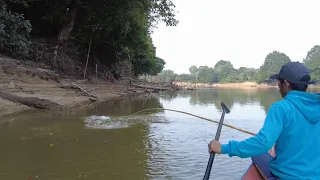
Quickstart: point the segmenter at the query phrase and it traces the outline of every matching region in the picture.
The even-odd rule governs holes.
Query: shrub
[[[27,55],[29,50],[30,41],[28,40],[28,36],[32,29],[31,23],[27,20],[25,20],[24,16],[21,14],[14,13],[8,10],[7,11],[7,6],[3,5],[0,8],[0,53],[1,53],[14,57],[21,57]]]

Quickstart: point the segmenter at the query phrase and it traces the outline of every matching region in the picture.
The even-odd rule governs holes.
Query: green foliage
[[[268,77],[273,74],[278,73],[281,67],[282,66],[287,63],[291,61],[289,57],[286,54],[278,52],[279,51],[272,51],[274,52],[270,53],[267,55],[263,64],[260,68],[259,73],[257,77],[257,81],[260,82],[261,82],[270,78]]]
[[[89,63],[89,65],[101,64],[115,74],[115,66],[119,66],[119,64],[127,64],[131,68],[135,76],[146,75],[158,76],[167,81],[171,81],[177,79],[190,82],[203,82],[222,83],[252,81],[263,82],[272,74],[278,72],[281,66],[286,63],[292,61],[286,54],[274,51],[267,55],[263,64],[259,69],[248,68],[242,67],[236,70],[229,61],[223,60],[218,61],[214,67],[202,66],[198,67],[194,66],[189,67],[190,74],[184,74],[178,75],[173,72],[167,70],[163,71],[165,64],[164,60],[156,56],[156,49],[152,41],[150,34],[160,21],[165,22],[167,26],[176,26],[179,22],[175,18],[175,6],[171,0],[65,0],[59,1],[47,0],[5,0],[0,2],[0,52],[13,56],[18,56],[33,57],[31,56],[25,56],[28,52],[30,43],[28,39],[29,34],[34,39],[40,38],[51,39],[57,39],[52,43],[54,48],[58,44],[66,44],[70,41],[75,44],[77,57],[72,58],[85,65],[90,40],[92,39]],[[320,46],[316,45],[308,52],[306,57],[303,62],[310,68],[312,79],[320,81]]]
[[[318,45],[314,45],[316,46],[312,47],[310,51],[309,50],[306,57],[303,61],[307,67],[311,70],[311,76],[312,80],[320,81],[320,46]]]
[[[164,82],[168,83],[173,81],[177,79],[178,75],[171,70],[164,70],[156,76],[152,78],[152,81],[155,82]]]
[[[163,70],[166,63],[165,62],[163,59],[157,57],[154,59],[154,63],[149,69],[149,70],[147,74],[152,75],[153,75],[153,76],[158,74],[159,73]]]
[[[250,81],[254,81],[258,70],[253,68],[248,68],[242,67],[238,69],[235,69],[231,63],[231,62],[223,60],[219,60],[213,68],[207,66],[203,66],[197,67],[194,65],[189,68],[189,70],[190,74],[184,74],[176,75],[176,81],[187,82],[213,83],[232,83]],[[159,78],[160,75],[162,77],[159,79],[166,79],[164,76],[169,73],[161,73],[157,76],[155,76],[155,79]],[[170,74],[174,74],[174,72],[170,70]]]
[[[185,82],[189,82],[193,81],[193,79],[191,75],[189,74],[179,74],[181,75],[177,75],[176,80],[175,78],[176,81]]]
[[[221,60],[217,62],[213,68],[206,66],[202,66],[198,67],[194,65],[189,68],[189,74],[172,75],[175,72],[166,70],[166,73],[160,73],[162,79],[166,79],[167,74],[171,74],[171,79],[176,76],[175,81],[186,82],[216,83],[230,83],[253,82],[257,82],[259,83],[268,82],[269,76],[273,74],[278,73],[281,67],[285,64],[291,61],[289,57],[285,54],[277,51],[273,51],[267,55],[263,64],[259,69],[240,67],[239,69],[235,69],[230,61]],[[311,71],[311,76],[313,80],[320,82],[320,45],[316,45],[308,51],[307,55],[303,62]]]
[[[263,64],[259,69],[240,67],[239,69],[235,69],[231,63],[231,62],[223,60],[218,61],[213,68],[206,66],[200,66],[199,68],[193,65],[189,69],[190,74],[185,74],[177,75],[175,81],[190,82],[213,83],[231,83],[252,82],[256,82],[260,83],[264,82],[268,82],[269,76],[273,74],[278,73],[281,67],[285,64],[291,61],[289,57],[285,54],[277,51],[273,51],[267,55]],[[320,45],[315,45],[307,54],[306,58],[302,61],[311,71],[311,75],[312,79],[319,82],[320,80]],[[162,76],[166,76],[163,73]]]
[[[154,76],[161,72],[163,69],[165,65],[165,61],[163,59],[156,57],[153,59],[149,61],[149,60],[142,56],[141,59],[137,59],[137,56],[133,64],[134,66],[134,72],[136,76],[143,75],[141,74],[146,74]]]
[[[32,27],[29,21],[25,19],[23,15],[21,14],[13,13],[7,9],[7,8],[4,4],[0,9],[0,52],[11,56],[16,57],[22,56],[27,54],[29,49],[29,45],[30,43],[27,38],[32,29]]]
[[[219,60],[221,61],[218,61],[214,67],[214,68],[216,71],[220,76],[219,81],[222,82],[232,82],[237,80],[233,80],[235,76],[236,72],[236,71],[231,63],[231,62],[223,60]]]
[[[240,82],[243,82],[247,81],[251,82],[255,81],[257,73],[258,73],[258,70],[253,68],[240,67],[237,71],[238,71],[237,73],[237,77]]]
[[[215,74],[213,73],[215,73],[213,68],[209,68],[208,66],[200,66],[198,69],[198,75],[196,81],[197,82],[203,82],[201,83],[211,82]]]
[[[199,71],[197,66],[194,65],[189,68],[190,77],[186,79],[189,79],[190,82],[197,82],[198,73]]]
[[[160,60],[156,55],[156,50],[151,39],[150,34],[159,21],[163,21],[169,26],[176,26],[179,22],[175,19],[174,4],[169,0],[83,0],[81,1],[75,0],[53,1],[45,0],[5,0],[11,10],[25,15],[30,21],[33,26],[33,30],[32,35],[36,37],[54,37],[57,39],[66,36],[65,39],[70,39],[78,45],[81,56],[80,61],[85,62],[90,39],[92,39],[92,43],[90,57],[91,61],[97,61],[109,68],[111,68],[120,61],[126,61],[131,62],[135,76],[146,74],[154,75],[162,71],[165,64],[164,60]],[[68,31],[71,31],[68,36]]]
[[[197,66],[194,65],[189,68],[190,75],[191,75],[195,76],[198,71],[198,70]]]

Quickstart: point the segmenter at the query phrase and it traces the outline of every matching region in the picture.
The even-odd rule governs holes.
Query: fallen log
[[[70,83],[72,84],[63,84],[60,86],[58,87],[68,89],[74,89],[79,90],[87,96],[89,97],[89,100],[93,101],[97,101],[98,99],[97,97],[89,93],[89,92],[78,85],[74,83]]]
[[[0,97],[4,99],[6,99],[12,101],[16,103],[19,103],[27,106],[32,107],[39,109],[63,109],[63,106],[46,99],[42,99],[35,97],[23,97],[11,94],[6,92],[0,91]]]
[[[134,86],[139,88],[148,89],[156,90],[161,91],[167,91],[174,90],[172,88],[164,87],[159,87],[153,86],[145,85],[131,84]]]
[[[92,95],[87,91],[81,87],[73,83],[71,85],[75,86],[76,87],[87,95],[87,96],[97,98],[97,97]]]

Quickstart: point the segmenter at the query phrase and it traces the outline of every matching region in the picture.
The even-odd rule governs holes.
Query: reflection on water
[[[262,89],[263,90],[251,89],[246,90],[232,89],[218,89],[214,90],[207,88],[209,89],[202,89],[199,91],[187,91],[180,93],[174,92],[169,96],[165,96],[163,99],[170,101],[172,100],[171,97],[180,98],[184,98],[189,97],[189,104],[192,105],[207,106],[214,105],[216,109],[221,109],[220,104],[222,100],[230,109],[235,104],[245,105],[253,103],[259,103],[266,111],[270,105],[281,98],[277,88],[275,88],[266,90]]]
[[[151,107],[154,108],[163,108],[163,105],[159,102],[159,98],[154,96],[149,96],[147,97],[141,98],[137,98],[129,97],[125,99],[121,99],[110,101],[103,102],[96,106],[91,107],[87,109],[86,113],[91,114],[104,116],[107,115],[111,117],[114,116],[125,116],[130,115],[134,113]]]
[[[255,90],[211,89],[204,89],[196,91],[186,91],[177,93],[163,94],[159,97],[151,96],[147,98],[130,98],[111,101],[98,104],[76,114],[70,115],[62,115],[58,113],[45,113],[36,112],[29,114],[22,114],[5,123],[0,123],[0,179],[8,179],[13,180],[28,179],[29,175],[34,179],[50,180],[55,179],[69,180],[78,179],[92,179],[96,180],[115,179],[128,179],[132,180],[151,179],[202,179],[204,174],[209,156],[206,142],[214,138],[217,125],[213,123],[205,121],[183,114],[167,111],[159,111],[155,114],[142,113],[134,116],[129,115],[144,109],[162,107],[185,111],[213,119],[219,119],[221,115],[220,101],[222,101],[230,108],[231,112],[225,116],[225,122],[256,133],[262,126],[266,112],[270,105],[281,98],[277,89]],[[249,164],[251,159],[242,159],[235,157],[230,158],[225,155],[217,155],[213,164],[211,176],[212,179],[239,179]],[[231,139],[242,140],[251,136],[223,126],[220,140],[224,143]]]

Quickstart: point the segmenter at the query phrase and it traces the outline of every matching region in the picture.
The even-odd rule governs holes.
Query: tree
[[[273,51],[273,52],[268,54],[266,57],[264,62],[262,66],[260,66],[259,74],[256,81],[261,82],[270,78],[268,77],[273,74],[278,73],[281,67],[285,64],[291,61],[289,57],[284,53],[279,52],[277,51]]]
[[[312,80],[320,81],[320,46],[318,45],[314,45],[316,46],[312,47],[310,51],[309,50],[306,57],[303,61],[307,67],[311,70],[311,76]]]
[[[80,0],[67,0],[59,1],[37,0],[4,0],[10,10],[25,15],[26,19],[30,20],[33,28],[32,35],[35,37],[43,37],[57,40],[52,44],[55,48],[55,56],[64,53],[63,47],[68,43],[72,42],[76,46],[73,50],[78,57],[74,58],[85,64],[89,43],[91,47],[90,56],[90,61],[94,65],[98,63],[112,70],[124,61],[132,65],[135,76],[146,74],[155,74],[163,69],[162,63],[159,64],[156,55],[156,49],[154,46],[150,35],[152,31],[160,21],[165,22],[167,26],[175,26],[179,23],[175,18],[174,4],[169,0]]]
[[[252,68],[241,67],[238,69],[238,73],[237,76],[240,82],[250,81],[254,81],[257,73],[258,71],[256,69]]]
[[[178,75],[171,70],[163,70],[162,72],[158,74],[158,76],[160,80],[160,82],[171,82],[175,80],[177,76]]]
[[[195,75],[198,71],[198,70],[197,66],[194,65],[189,68],[190,75]]]
[[[278,73],[280,68],[285,64],[291,61],[289,57],[285,54],[277,51],[273,51],[267,55],[264,62],[259,69],[243,67],[238,68],[240,69],[235,69],[230,61],[222,60],[218,61],[213,68],[206,66],[201,66],[197,67],[192,65],[189,69],[190,74],[185,74],[177,75],[175,80],[179,81],[190,82],[195,82],[210,83],[227,83],[246,82],[246,81],[262,83],[269,78],[269,76],[273,74]],[[311,70],[311,75],[313,80],[320,81],[320,46],[316,45],[308,52],[304,62]],[[170,74],[175,74],[174,72],[170,72]]]
[[[17,57],[26,55],[28,53],[30,41],[27,38],[32,29],[32,27],[29,21],[24,19],[24,15],[11,12],[8,10],[6,5],[2,5],[2,7],[0,3],[0,52],[10,56]]]
[[[214,69],[212,68],[207,67],[209,66],[200,66],[198,69],[198,82],[207,83],[212,81],[213,79],[214,73]]]
[[[235,81],[234,79],[236,72],[231,62],[230,61],[220,60],[215,64],[214,69],[220,76],[219,81],[226,82],[231,81],[231,82]]]
[[[176,81],[185,82],[191,82],[193,80],[191,75],[189,74],[181,74],[176,77]]]
[[[158,57],[156,57],[154,63],[156,63],[152,65],[149,72],[147,73],[150,75],[154,76],[161,72],[163,70],[166,63],[164,60]]]
[[[191,77],[191,81],[195,82],[199,81],[196,79],[198,78],[198,74],[199,70],[198,70],[197,66],[194,65],[189,68],[189,72]]]

